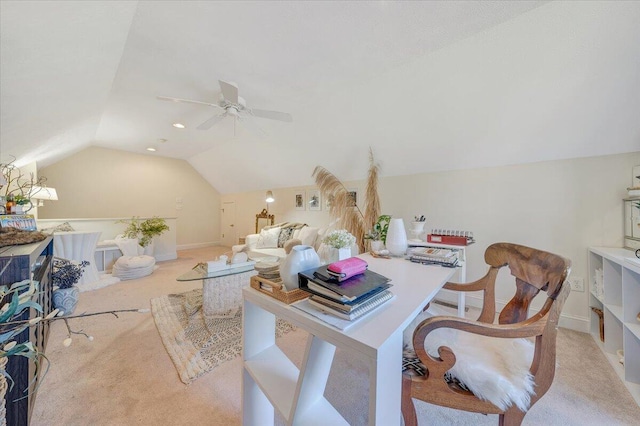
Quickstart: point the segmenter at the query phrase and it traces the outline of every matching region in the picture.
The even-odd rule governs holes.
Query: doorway
[[[236,209],[235,202],[231,201],[232,202],[223,202],[222,206],[221,223],[221,240],[223,245],[230,247],[234,245],[238,244],[237,231],[235,225],[235,221]]]

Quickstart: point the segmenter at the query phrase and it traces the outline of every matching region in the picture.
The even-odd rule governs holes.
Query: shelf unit
[[[604,342],[600,340],[599,316],[590,309],[590,333],[632,395],[638,405],[640,405],[640,320],[636,318],[640,313],[640,260],[636,258],[633,251],[622,248],[614,248],[592,247],[589,251],[589,283],[590,287],[589,306],[602,309],[604,318]],[[624,364],[620,363],[617,352],[622,349],[624,353]],[[601,279],[603,293],[596,290]]]
[[[455,268],[459,274],[454,282],[466,283],[466,272],[467,268],[466,251],[466,246],[436,243],[413,240],[409,239],[408,242],[408,248],[417,247],[444,248],[446,249],[459,250],[459,267]],[[463,318],[465,317],[466,301],[465,292],[459,291],[452,291],[443,289],[439,292],[446,293],[454,293],[457,298],[457,304],[458,316]]]
[[[42,314],[33,308],[25,310],[18,319],[27,320],[40,316],[45,316],[53,310],[51,273],[52,269],[53,243],[52,237],[48,237],[43,241],[30,244],[0,247],[0,269],[7,268],[0,278],[0,285],[10,285],[16,282],[28,279],[39,282],[39,290],[31,299],[42,307]],[[35,361],[21,356],[11,356],[5,369],[14,381],[14,387],[6,392],[6,421],[8,425],[20,426],[29,424],[32,410],[35,402],[38,385],[41,379],[41,368],[36,368]],[[31,342],[39,352],[45,353],[49,332],[49,323],[41,322],[16,336],[16,343]]]

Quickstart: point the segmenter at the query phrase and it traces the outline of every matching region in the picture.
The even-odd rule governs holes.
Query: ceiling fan
[[[291,114],[275,111],[248,108],[244,99],[238,95],[238,88],[236,84],[219,80],[221,91],[220,100],[216,103],[211,103],[194,100],[162,96],[156,97],[160,100],[196,104],[208,106],[216,108],[222,111],[221,113],[213,116],[196,127],[200,130],[207,130],[224,119],[229,116],[234,118],[234,135],[235,133],[235,124],[238,120],[249,129],[259,134],[265,133],[252,122],[251,117],[256,117],[287,122],[293,122]]]

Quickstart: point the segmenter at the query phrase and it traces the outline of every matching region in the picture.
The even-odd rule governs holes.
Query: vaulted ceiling
[[[0,157],[4,162],[14,155],[21,164],[35,161],[42,167],[92,145],[137,152],[179,158],[187,160],[220,192],[227,193],[310,184],[313,167],[323,165],[344,179],[364,179],[370,146],[382,166],[383,176],[640,151],[640,25],[640,2],[449,1],[411,2],[377,1],[366,2],[96,1],[0,1]],[[206,131],[196,127],[221,111],[213,106],[159,101],[157,95],[216,103],[220,95],[218,80],[235,82],[248,107],[289,112],[293,123],[254,118],[251,123],[265,133],[261,135],[229,116]],[[171,127],[176,121],[186,124],[185,130]]]

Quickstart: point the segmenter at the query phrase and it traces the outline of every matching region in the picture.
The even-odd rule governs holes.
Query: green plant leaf
[[[0,323],[5,322],[6,322],[11,318],[13,317],[19,305],[19,296],[16,291],[16,293],[14,293],[6,311],[1,314],[0,315]]]

